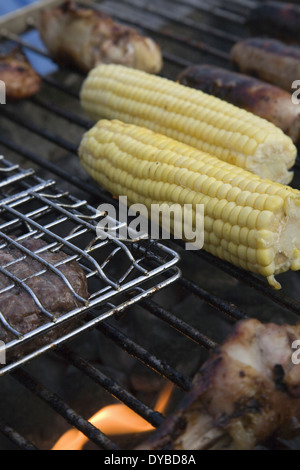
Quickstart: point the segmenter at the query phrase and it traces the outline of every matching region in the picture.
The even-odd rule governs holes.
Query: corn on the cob
[[[204,228],[205,232],[204,249],[209,252],[240,267],[265,276],[273,287],[281,288],[274,276],[289,269],[300,270],[300,192],[287,186],[260,177],[203,152],[148,129],[123,123],[119,121],[101,120],[89,131],[85,134],[80,145],[79,154],[82,166],[94,179],[115,196],[127,196],[129,204],[142,203],[151,211],[151,205],[165,202],[171,204],[192,204],[194,217],[196,204],[204,204]]]
[[[166,79],[118,65],[100,65],[91,71],[81,90],[81,102],[84,109],[93,119],[118,119],[125,122],[142,126],[180,141],[261,176],[285,184],[289,184],[294,175],[290,170],[294,163],[297,152],[292,140],[274,125],[261,118],[212,96]]]

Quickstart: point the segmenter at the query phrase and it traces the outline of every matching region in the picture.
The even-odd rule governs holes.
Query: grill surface
[[[126,300],[115,305],[115,299],[108,299],[101,314],[93,309],[89,311],[88,324],[114,343],[117,351],[120,347],[132,358],[176,386],[183,393],[189,390],[193,376],[211,349],[224,339],[235,321],[252,317],[262,320],[294,323],[299,320],[300,302],[299,274],[288,273],[281,277],[283,288],[280,292],[274,291],[260,278],[217,259],[203,251],[186,253],[180,243],[170,241],[170,246],[181,254],[182,277],[163,291],[164,297],[158,292],[149,299],[145,297],[146,288],[137,285]],[[91,210],[104,201],[112,202],[110,196],[92,183],[80,168],[76,154],[82,133],[92,125],[81,112],[78,96],[83,77],[68,70],[58,70],[50,75],[43,75],[43,89],[39,95],[23,103],[2,107],[0,122],[0,149],[10,160],[20,162],[25,169],[33,165],[39,177],[46,181],[55,177],[62,191],[54,194],[56,199],[64,198],[63,192],[68,189],[77,199],[71,197],[66,210]],[[249,35],[243,23],[245,17],[255,3],[251,0],[212,1],[192,0],[153,0],[150,4],[145,0],[113,1],[97,2],[101,10],[113,16],[116,20],[135,27],[157,40],[162,46],[165,64],[162,75],[175,80],[182,68],[194,63],[211,63],[229,68],[229,50],[236,40]],[[11,372],[10,376],[43,401],[71,425],[76,427],[101,449],[117,449],[116,444],[91,425],[54,391],[40,382],[30,368],[21,367]],[[75,352],[70,341],[67,346],[58,346],[55,353],[69,362],[84,375],[142,416],[156,428],[165,418],[146,405],[114,380],[101,372],[85,358]],[[34,15],[27,20],[28,32],[22,36],[19,24],[9,23],[9,30],[2,30],[3,37],[23,45],[33,61],[44,57],[48,67],[51,62],[42,46],[36,46],[37,35],[32,24]],[[31,449],[36,447],[8,423],[0,420],[0,430],[17,448]],[[136,337],[129,334],[126,326],[137,312],[150,318],[153,323],[153,331],[144,331]],[[42,191],[39,201],[51,212],[55,200],[51,197],[52,181]],[[176,360],[177,341],[183,341],[191,367],[187,368]],[[71,241],[77,238],[81,229],[86,231],[87,219],[80,219],[80,229],[68,232]],[[139,304],[129,308],[122,318],[109,317],[134,301],[139,300]],[[165,349],[163,335],[158,334],[161,328],[163,332],[172,331],[173,342]],[[299,162],[296,163],[294,186],[299,188]],[[174,362],[163,350],[174,349]],[[31,229],[40,234],[42,229],[33,225]],[[88,199],[88,204],[80,203],[81,198]],[[106,295],[106,291],[95,294],[95,302],[98,295]],[[53,245],[57,247],[61,240],[56,239]],[[53,220],[47,223],[55,226]],[[155,348],[161,342],[161,347]]]

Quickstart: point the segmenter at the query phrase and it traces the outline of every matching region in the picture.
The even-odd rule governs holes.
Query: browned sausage
[[[255,34],[266,34],[272,37],[277,38],[289,43],[300,43],[300,6],[291,3],[275,2],[268,2],[268,3],[258,6],[252,10],[247,22],[247,24],[253,32]]]
[[[280,87],[292,93],[292,86],[293,82],[300,79],[300,47],[294,46],[288,46],[279,41],[270,39],[252,38],[236,43],[231,50],[231,62],[242,72],[254,76]]]
[[[272,122],[292,138],[295,143],[300,141],[300,105],[293,104],[289,93],[277,87],[243,74],[237,73],[224,69],[210,65],[197,65],[186,68],[178,77],[178,80],[181,84],[195,88],[224,100]]]

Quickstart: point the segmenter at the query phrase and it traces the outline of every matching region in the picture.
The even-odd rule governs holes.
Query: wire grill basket
[[[10,280],[0,287],[0,297],[13,289],[25,290],[45,319],[42,325],[24,335],[11,325],[5,316],[5,312],[0,312],[0,320],[2,327],[10,332],[14,339],[1,346],[3,351],[10,352],[24,342],[34,343],[35,338],[93,309],[93,318],[70,331],[67,336],[57,337],[55,344],[59,344],[108,317],[176,280],[181,272],[175,267],[179,257],[174,251],[161,244],[138,238],[138,234],[131,233],[130,243],[126,243],[106,233],[104,237],[99,237],[97,226],[102,217],[109,217],[89,205],[86,201],[76,199],[66,192],[61,192],[54,181],[44,181],[36,176],[33,170],[23,170],[17,165],[12,165],[2,157],[0,171],[0,189],[1,193],[0,212],[0,251],[11,248],[19,253],[13,260],[9,259],[7,264],[0,264],[0,273]],[[45,275],[49,271],[60,279],[75,298],[78,306],[67,313],[57,316],[43,306],[38,295],[27,284],[29,279]],[[60,268],[64,265],[76,262],[84,270],[90,295],[88,301],[78,294]],[[30,259],[36,261],[37,271],[21,278],[11,272],[11,267]],[[33,348],[30,354],[7,365],[0,370],[1,374],[54,346],[53,341],[39,349]],[[23,241],[34,239],[43,239],[43,245],[33,252],[25,247]],[[65,256],[54,264],[46,259],[45,253],[59,253],[61,250]],[[123,226],[116,220],[111,220],[110,225]]]

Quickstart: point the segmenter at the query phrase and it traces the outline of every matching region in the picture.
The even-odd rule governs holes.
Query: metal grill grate
[[[137,301],[138,309],[157,321],[158,330],[163,325],[185,339],[192,359],[194,353],[199,356],[194,372],[205,358],[207,352],[219,343],[235,321],[255,316],[263,320],[298,321],[300,310],[299,277],[297,273],[287,274],[281,279],[284,289],[280,292],[274,291],[260,278],[226,263],[202,251],[192,254],[184,253],[181,244],[175,242],[169,246],[182,254],[181,267],[184,275],[176,281],[175,290],[185,299],[192,299],[193,312],[188,311],[190,304],[182,303],[182,313],[177,310],[174,288],[170,286],[166,289],[168,302],[161,304],[161,298],[154,295],[150,299],[146,288],[139,285],[125,293],[129,297],[119,304],[114,297],[107,297],[101,314],[93,308],[89,309],[88,323],[136,360],[174,384],[184,393],[190,389],[193,372],[180,369],[169,360],[165,360],[161,351],[149,351],[148,345],[153,335],[149,332],[150,339],[146,344],[131,337],[123,326],[110,321],[110,316]],[[68,171],[69,161],[74,160],[81,134],[92,125],[82,113],[77,99],[83,77],[73,72],[61,70],[51,75],[43,77],[43,92],[21,105],[2,107],[0,142],[4,154],[9,151],[26,166],[28,161],[47,178],[55,175],[62,187],[69,187],[88,196],[89,205],[69,196],[66,204],[64,192],[53,192],[53,182],[43,182],[35,175],[35,185],[46,184],[34,194],[45,211],[42,216],[48,217],[52,210],[59,211],[62,222],[70,210],[77,223],[80,218],[80,228],[68,231],[69,242],[73,243],[80,235],[80,231],[88,231],[91,220],[79,216],[82,212],[91,216],[91,204],[112,200],[108,194],[96,186],[81,173],[75,163],[75,171]],[[135,27],[155,38],[163,47],[164,63],[163,75],[174,80],[182,68],[194,63],[207,62],[229,67],[229,51],[234,42],[248,34],[244,24],[244,18],[256,2],[248,0],[213,1],[195,0],[154,0],[151,4],[144,0],[108,0],[101,2],[88,2],[122,22]],[[116,445],[75,411],[63,400],[21,367],[11,371],[11,376],[42,400],[73,426],[80,430],[102,449],[117,449]],[[62,346],[57,341],[56,353],[74,365],[80,372],[138,413],[155,427],[159,427],[165,417],[147,406],[109,377],[102,373],[86,359],[72,350],[70,344]],[[30,13],[30,18],[16,24],[12,21],[6,22],[1,30],[2,38],[13,40],[38,57],[48,57],[47,52],[35,44],[36,36],[30,38],[22,35],[25,23],[29,32],[34,32],[34,14]],[[31,449],[36,447],[9,424],[0,421],[0,431],[19,448]],[[27,235],[48,236],[42,228],[25,220]],[[17,181],[20,170],[25,179],[34,177],[31,172],[10,166],[9,171]],[[143,263],[136,264],[131,260],[130,269],[137,268],[139,279],[146,280],[141,270]],[[18,202],[10,193],[12,215],[17,218]],[[100,295],[115,295],[115,285],[109,284]],[[294,185],[299,188],[299,162],[296,163]],[[32,189],[22,188],[24,198],[32,198]],[[174,252],[166,250],[171,259],[169,269],[175,260]],[[54,238],[52,248],[58,247],[62,240]],[[72,252],[76,259],[83,261],[80,253]],[[56,224],[53,219],[47,222],[52,230]],[[141,244],[143,254],[147,253],[147,247]],[[159,258],[153,255],[152,260],[157,262]],[[94,267],[89,276],[94,277]],[[126,275],[122,284],[127,284]],[[63,200],[62,206],[56,204]],[[34,148],[41,148],[41,153]]]
[[[0,265],[0,273],[6,276],[11,282],[0,290],[0,295],[9,292],[17,287],[27,292],[46,319],[43,325],[23,335],[8,322],[4,314],[0,313],[0,322],[15,338],[4,346],[7,354],[22,343],[30,341],[65,322],[75,318],[83,313],[104,303],[115,301],[118,296],[117,305],[103,313],[96,315],[93,321],[85,323],[68,334],[67,338],[63,336],[55,341],[56,345],[82,332],[118,311],[123,309],[144,296],[173,282],[179,275],[178,268],[171,269],[178,262],[178,255],[173,251],[161,245],[156,244],[156,253],[152,253],[157,265],[150,267],[151,251],[138,240],[136,234],[131,233],[131,249],[119,240],[105,233],[103,239],[96,232],[98,222],[106,215],[89,206],[86,201],[78,200],[65,192],[59,192],[53,181],[44,181],[37,177],[33,171],[20,169],[18,165],[11,165],[2,158],[0,189],[1,193],[0,214],[0,250],[9,247],[19,250],[20,255],[5,265]],[[61,316],[55,316],[44,308],[35,292],[27,284],[28,279],[41,276],[48,271],[55,274],[64,284],[81,306]],[[83,268],[89,287],[90,296],[88,301],[80,296],[74,289],[67,278],[59,268],[75,261]],[[10,268],[19,264],[27,258],[37,261],[40,269],[21,279],[11,273]],[[52,348],[54,344],[50,342],[41,349],[35,350],[30,354],[12,362],[0,370],[0,375],[12,370],[18,365]],[[45,240],[47,244],[33,253],[21,243],[32,238]],[[122,302],[121,295],[147,281],[147,286],[136,297]],[[62,248],[68,256],[52,265],[42,254],[46,252],[58,253]],[[122,224],[109,218],[111,223],[121,228]],[[157,279],[162,274],[166,274],[165,279]],[[134,251],[139,254],[138,258],[133,255]]]

